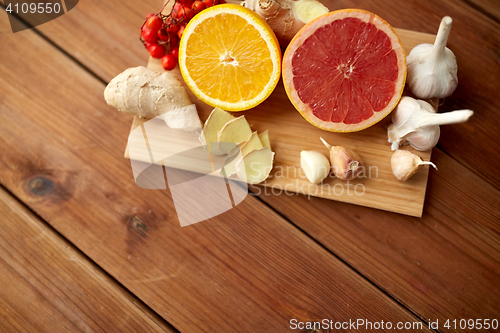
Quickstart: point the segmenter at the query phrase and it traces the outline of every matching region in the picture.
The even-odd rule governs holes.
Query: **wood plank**
[[[159,318],[156,314],[146,307],[68,242],[35,216],[2,188],[0,188],[0,212],[1,218],[0,249],[0,315],[0,331],[5,332],[68,332],[85,331],[100,332],[123,331],[177,332],[170,325]]]
[[[183,332],[286,331],[292,318],[305,321],[326,318],[344,321],[355,318],[365,318],[373,322],[382,320],[394,322],[421,321],[398,304],[255,198],[249,197],[235,209],[204,222],[180,229],[169,190],[155,191],[140,189],[133,182],[129,163],[116,148],[123,147],[129,131],[129,119],[106,108],[102,96],[104,85],[30,30],[13,35],[4,35],[1,40],[6,47],[0,49],[2,63],[0,81],[5,88],[1,92],[0,121],[0,182],[88,256],[175,327]],[[24,52],[28,46],[35,50],[37,62],[29,61],[34,54]]]
[[[424,318],[434,318],[444,323],[447,319],[496,318],[500,312],[500,233],[500,192],[492,186],[440,151],[435,149],[433,159],[440,170],[430,172],[425,212],[422,219],[411,218],[396,214],[389,214],[361,207],[354,209],[350,205],[301,196],[276,196],[254,188],[256,194],[286,217],[388,293]]]
[[[62,47],[78,61],[103,80],[108,81],[126,68],[136,66],[147,61],[149,55],[139,39],[141,26],[144,22],[146,14],[156,12],[161,8],[162,0],[144,0],[139,3],[135,1],[122,2],[117,0],[107,1],[89,0],[91,1],[79,1],[76,7],[66,14],[52,21],[46,23],[35,28],[54,43]],[[7,20],[4,31],[11,33],[10,27]]]
[[[371,11],[381,16],[395,27],[427,33],[436,34],[441,17],[449,14],[454,20],[453,27],[448,46],[455,52],[459,66],[459,85],[457,91],[440,106],[442,111],[467,108],[477,111],[475,115],[468,123],[442,127],[442,133],[439,147],[489,182],[500,188],[500,176],[489,166],[500,164],[500,140],[490,140],[498,136],[498,129],[490,124],[500,123],[500,116],[496,110],[496,97],[500,92],[500,88],[497,84],[499,54],[498,47],[500,40],[500,25],[472,8],[464,1],[445,0],[441,1],[408,1],[401,3],[390,0],[377,0],[360,2],[351,0],[323,0],[331,10],[346,8],[359,8]],[[115,0],[105,1],[89,0],[80,3],[70,12],[62,17],[41,26],[37,29],[104,80],[108,81],[128,67],[144,64],[149,57],[138,39],[138,27],[142,24],[144,15],[161,7],[162,0],[152,0],[142,1],[140,5],[130,0],[121,1]],[[485,3],[484,10],[494,10],[498,7]],[[487,158],[489,163],[476,163]]]
[[[497,22],[498,23],[500,23],[500,4],[498,1],[494,0],[462,0],[473,8],[479,11],[484,15],[491,18]]]

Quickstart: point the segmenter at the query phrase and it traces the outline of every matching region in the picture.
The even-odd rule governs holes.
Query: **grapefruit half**
[[[406,76],[406,56],[401,43],[395,31],[387,22],[376,15],[367,11],[355,9],[347,9],[328,13],[308,23],[294,37],[284,53],[283,62],[283,80],[286,92],[291,102],[306,120],[315,126],[333,132],[352,132],[361,130],[374,125],[390,113],[397,104],[403,92]]]

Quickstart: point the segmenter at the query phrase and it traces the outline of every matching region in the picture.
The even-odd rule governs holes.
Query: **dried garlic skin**
[[[406,150],[396,150],[393,154],[391,158],[391,168],[394,175],[397,179],[401,181],[405,181],[411,177],[425,165],[432,165],[437,171],[437,167],[433,163],[429,162],[425,162],[418,156]]]
[[[364,164],[363,161],[359,155],[351,149],[340,146],[332,146],[326,142],[321,136],[320,139],[329,150],[330,152],[330,157],[331,167],[333,172],[337,178],[344,180],[351,180],[357,178],[359,174],[363,169]]]
[[[415,96],[422,99],[439,98],[445,98],[451,95],[455,90],[458,84],[458,67],[454,53],[446,46],[452,23],[452,19],[447,16],[442,19],[436,39],[434,44],[421,44],[412,49],[407,58],[407,82],[410,89]]]
[[[318,184],[322,182],[330,173],[330,163],[326,156],[318,152],[309,150],[302,150],[300,156],[300,165],[306,176],[309,181],[314,184]]]

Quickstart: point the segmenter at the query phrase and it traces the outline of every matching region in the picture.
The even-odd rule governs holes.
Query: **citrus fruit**
[[[182,36],[179,49],[179,66],[183,77],[187,85],[198,98],[209,105],[230,111],[240,111],[247,110],[261,103],[270,95],[278,83],[281,73],[281,51],[276,37],[268,25],[262,18],[252,11],[239,5],[229,4],[224,4],[211,7],[202,11],[193,18],[186,27]]]
[[[335,132],[350,132],[362,130],[378,122],[391,112],[401,98],[406,77],[406,59],[403,47],[396,33],[388,23],[374,14],[363,10],[348,9],[331,12],[310,22],[295,35],[284,54],[283,61],[283,79],[286,92],[292,103],[307,121],[322,129]]]

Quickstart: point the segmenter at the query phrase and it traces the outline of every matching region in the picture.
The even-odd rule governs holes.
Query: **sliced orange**
[[[362,130],[375,124],[389,114],[397,104],[401,97],[406,79],[406,59],[403,47],[394,29],[384,20],[372,13],[356,9],[346,9],[332,12],[311,21],[296,34],[285,52],[283,59],[283,79],[286,92],[295,107],[307,121],[320,128],[335,132],[350,132]]]
[[[230,111],[241,111],[250,109],[264,101],[272,92],[278,83],[281,73],[281,52],[277,39],[270,27],[258,14],[240,5],[224,4],[205,9],[193,18],[186,27],[180,42],[179,53],[179,66],[183,77],[187,85],[198,98],[209,105]]]

